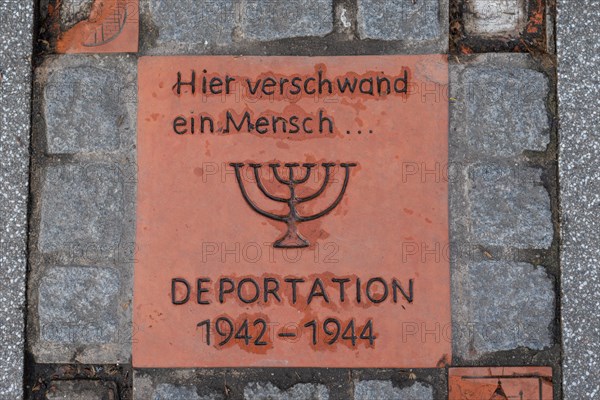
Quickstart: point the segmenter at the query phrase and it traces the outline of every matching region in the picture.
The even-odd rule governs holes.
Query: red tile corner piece
[[[487,367],[465,368],[450,368],[449,373],[449,400],[506,400],[510,399],[525,400],[553,400],[553,394],[552,367],[532,367]]]
[[[139,27],[139,0],[95,0],[90,15],[87,20],[83,20],[65,32],[60,31],[60,7],[50,8],[49,12],[52,19],[52,30],[57,36],[55,53],[136,53],[138,49]]]

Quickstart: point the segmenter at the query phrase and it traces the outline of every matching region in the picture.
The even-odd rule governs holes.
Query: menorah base
[[[292,232],[288,231],[285,236],[273,243],[273,247],[278,248],[304,248],[308,247],[310,243],[296,232]]]

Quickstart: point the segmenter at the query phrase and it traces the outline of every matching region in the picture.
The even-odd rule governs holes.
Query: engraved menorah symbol
[[[300,163],[286,163],[285,166],[288,170],[288,179],[282,178],[278,170],[281,164],[269,164],[275,178],[279,183],[288,187],[290,194],[288,198],[276,196],[267,191],[260,178],[260,171],[263,164],[252,163],[248,165],[254,170],[254,175],[257,186],[264,196],[276,202],[287,203],[289,210],[288,215],[280,215],[268,212],[260,208],[250,199],[243,182],[240,170],[246,164],[242,163],[229,163],[235,170],[236,179],[243,197],[252,209],[259,214],[273,220],[287,223],[287,231],[284,236],[272,244],[276,248],[304,248],[311,244],[298,232],[298,224],[318,219],[328,214],[338,206],[343,198],[347,189],[350,177],[350,169],[356,166],[356,163],[341,163],[340,167],[344,168],[345,176],[341,190],[334,202],[322,211],[309,216],[300,216],[296,205],[316,199],[323,194],[329,184],[331,176],[331,169],[337,165],[333,163],[321,163],[325,170],[325,176],[320,188],[310,195],[299,197],[296,192],[297,186],[303,184],[308,181],[313,170],[318,165],[313,163],[305,163],[301,165],[306,169],[304,176],[300,179],[294,178],[294,168],[300,167]]]

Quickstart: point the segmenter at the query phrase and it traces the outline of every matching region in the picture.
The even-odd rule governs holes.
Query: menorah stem
[[[287,226],[287,231],[285,235],[281,238],[275,242],[273,246],[277,248],[304,248],[309,246],[309,242],[301,236],[298,230],[296,223],[297,221],[291,217],[286,220]]]

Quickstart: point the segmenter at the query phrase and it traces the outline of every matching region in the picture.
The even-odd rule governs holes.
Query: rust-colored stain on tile
[[[56,37],[55,50],[58,53],[134,53],[138,51],[139,24],[139,0],[94,0],[88,17],[62,32],[60,13],[66,11],[61,8],[60,1],[49,6],[49,14],[53,21],[50,28]]]
[[[137,251],[135,268],[133,362],[136,367],[445,367],[451,358],[447,167],[448,138],[447,57],[440,55],[421,56],[311,57],[142,57],[139,62]]]
[[[552,367],[476,367],[474,368],[450,368],[449,373],[449,400],[506,400],[510,399],[521,400],[553,400]]]

